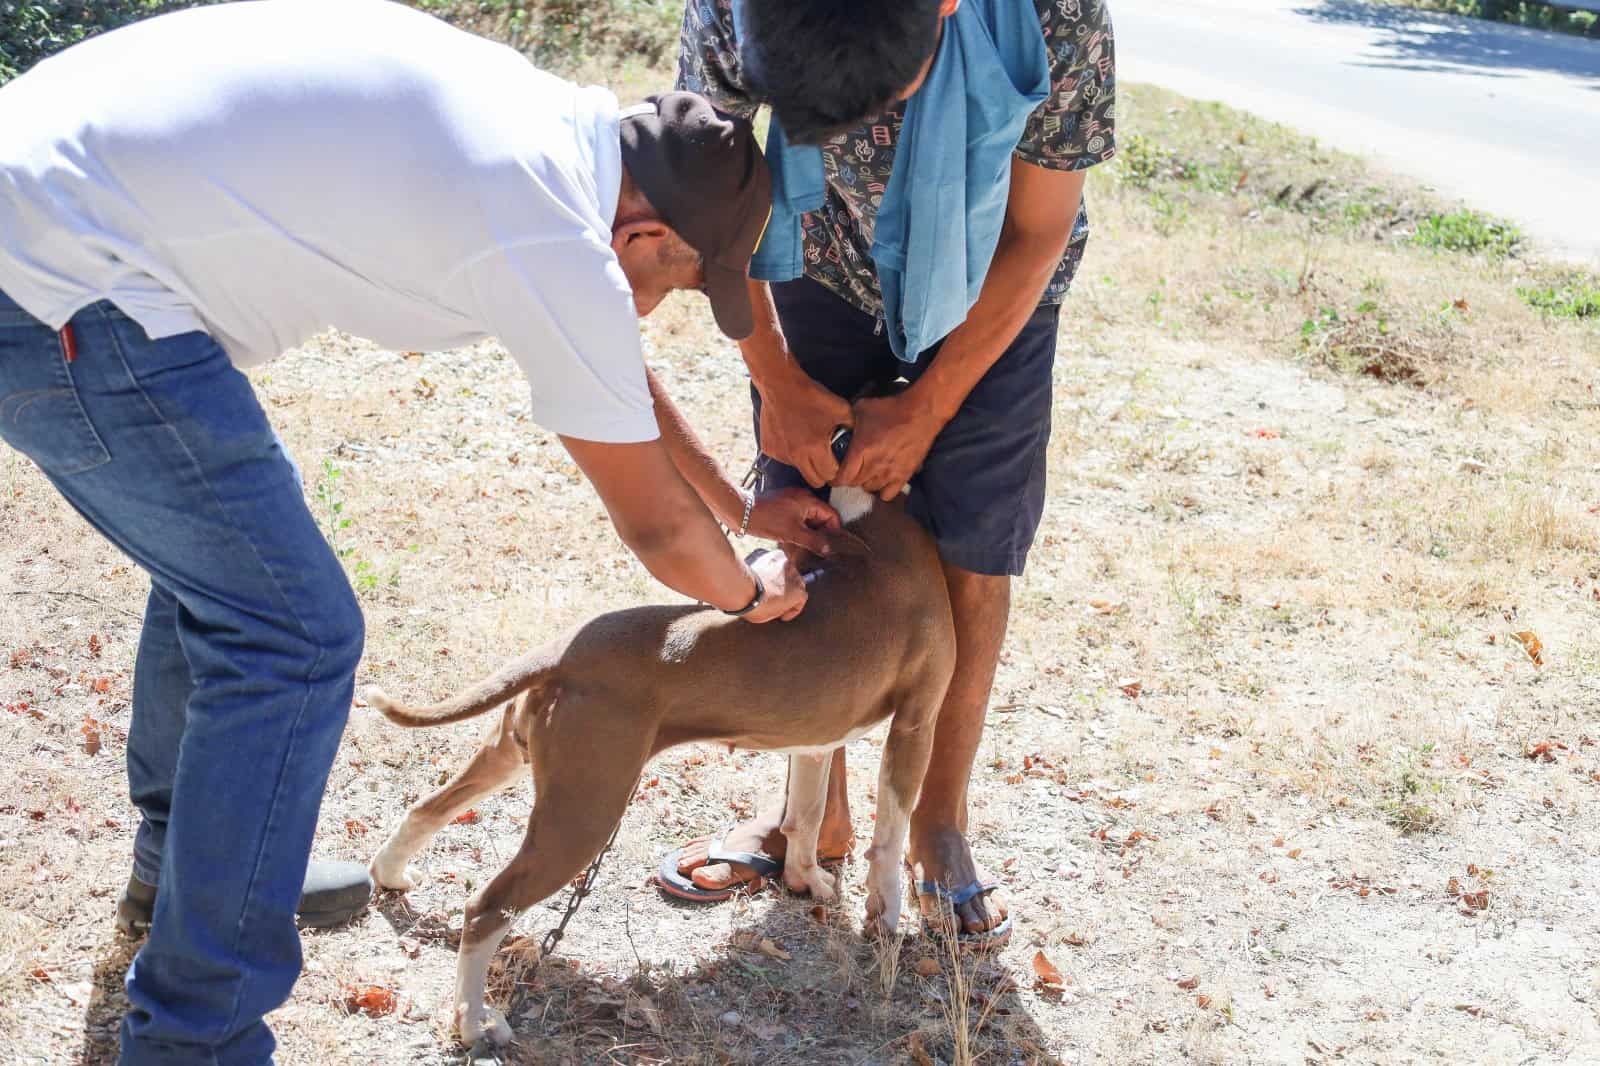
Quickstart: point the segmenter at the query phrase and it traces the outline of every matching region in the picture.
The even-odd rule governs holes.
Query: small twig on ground
[[[637,968],[642,972],[645,967],[631,933],[631,900],[624,900],[624,927],[625,937],[635,957]]]
[[[26,589],[7,589],[4,595],[25,595],[52,596],[66,598],[77,598],[111,611],[119,613],[142,622],[143,616],[139,613],[72,590]]]

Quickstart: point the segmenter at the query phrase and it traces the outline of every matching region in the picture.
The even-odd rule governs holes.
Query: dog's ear
[[[868,556],[872,552],[866,541],[848,529],[841,528],[836,531],[821,531],[827,542],[828,554],[826,558],[837,559]]]

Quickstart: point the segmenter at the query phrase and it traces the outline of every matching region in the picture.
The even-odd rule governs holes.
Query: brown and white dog
[[[784,880],[825,900],[835,896],[835,879],[818,865],[816,848],[832,751],[888,719],[868,875],[868,929],[890,932],[901,915],[901,874],[909,821],[929,760],[934,723],[953,670],[956,635],[935,545],[899,502],[884,505],[858,489],[834,489],[832,503],[865,547],[801,564],[819,567],[807,608],[793,623],[752,625],[697,606],[649,606],[606,613],[525,656],[451,700],[426,708],[407,708],[370,689],[366,700],[397,724],[414,727],[460,722],[514,698],[469,763],[453,780],[414,806],[370,863],[379,887],[403,891],[415,885],[406,863],[450,820],[531,762],[537,797],[520,850],[505,868],[468,901],[458,963],[455,1016],[460,1037],[469,1044],[484,1036],[502,1044],[512,1035],[502,1015],[484,1005],[489,961],[517,914],[571,882],[601,849],[621,817],[646,762],[667,748],[696,741],[790,754]]]

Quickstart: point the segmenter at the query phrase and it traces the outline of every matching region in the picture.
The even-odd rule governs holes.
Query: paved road
[[[1119,78],[1159,84],[1198,98],[1217,100],[1296,127],[1342,149],[1371,155],[1477,207],[1515,220],[1551,250],[1600,267],[1600,41],[1350,0],[1110,0],[1117,35]]]

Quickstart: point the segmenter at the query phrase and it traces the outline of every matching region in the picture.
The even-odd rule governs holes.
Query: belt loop
[[[59,337],[62,353],[65,361],[68,365],[74,362],[78,354],[75,336],[72,325],[68,322],[59,333]]]

